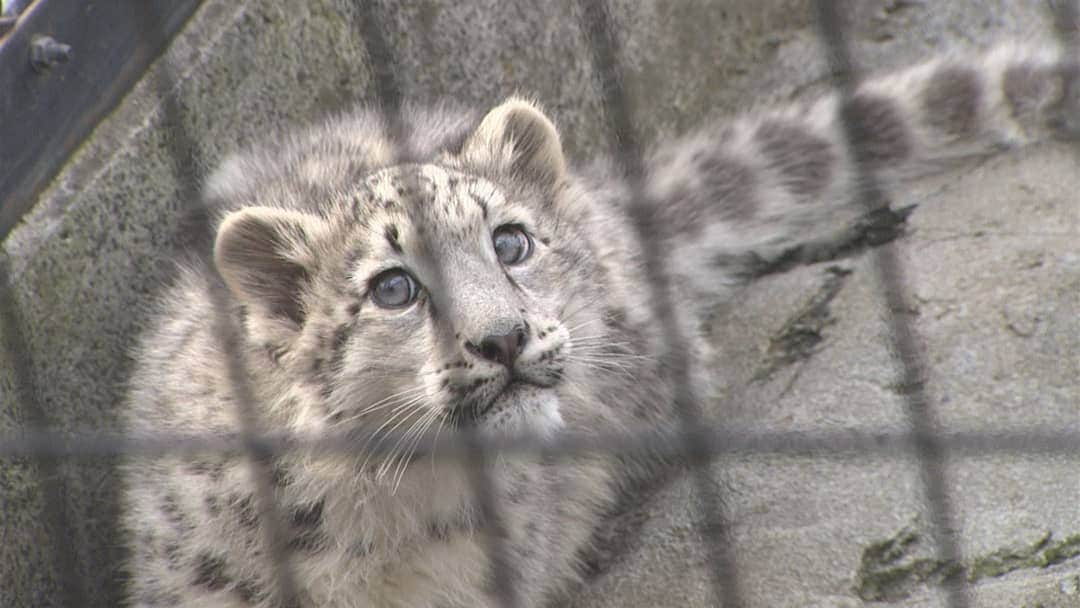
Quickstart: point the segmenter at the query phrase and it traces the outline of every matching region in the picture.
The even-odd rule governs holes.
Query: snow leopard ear
[[[464,143],[460,156],[467,162],[490,163],[509,167],[515,174],[545,185],[553,185],[562,180],[566,171],[566,163],[559,135],[552,121],[534,104],[520,97],[511,97],[490,111]]]
[[[315,240],[328,229],[323,220],[304,213],[264,207],[250,207],[228,214],[218,230],[214,248],[214,258],[218,271],[233,294],[243,303],[261,310],[272,316],[302,325],[305,315],[302,303],[303,292],[316,266]]]

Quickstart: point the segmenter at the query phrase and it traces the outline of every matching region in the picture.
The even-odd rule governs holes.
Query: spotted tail
[[[734,284],[794,263],[826,259],[850,248],[890,238],[902,227],[904,213],[880,204],[876,209],[860,196],[860,175],[869,175],[887,191],[905,179],[938,171],[961,161],[1033,142],[1080,135],[1080,57],[1066,57],[1050,46],[1006,45],[984,54],[947,56],[862,83],[845,102],[837,93],[815,101],[743,117],[731,123],[694,133],[663,147],[648,159],[647,193],[657,206],[657,225],[669,241],[674,274],[698,285],[721,268],[720,283]]]

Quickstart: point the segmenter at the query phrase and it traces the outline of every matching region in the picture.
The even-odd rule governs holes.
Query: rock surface
[[[133,342],[153,293],[168,279],[174,248],[188,237],[181,220],[194,183],[232,148],[373,97],[356,3],[341,1],[207,0],[166,55],[87,141],[2,246],[12,288],[0,300],[18,324],[0,329],[0,434],[42,424],[68,432],[114,429]],[[932,410],[943,427],[954,431],[1080,430],[1080,180],[1074,148],[1046,144],[963,168],[891,193],[897,205],[918,204],[907,235],[894,245],[905,268],[909,313],[925,347]],[[748,454],[723,459],[711,468],[731,521],[739,594],[747,606],[946,606],[935,577],[954,566],[935,562],[919,464],[915,459],[850,455],[814,459]],[[725,387],[710,403],[710,415],[729,428],[763,431],[906,430],[907,424],[872,254],[770,277],[716,312],[716,369]],[[743,2],[612,2],[634,115],[647,142],[716,118],[823,89],[829,82],[807,1]],[[457,2],[385,3],[391,23],[385,30],[405,96],[419,100],[444,98],[488,106],[514,90],[536,95],[557,118],[572,154],[581,159],[603,150],[602,106],[592,80],[589,48],[577,22],[575,3],[480,0]],[[1080,501],[1076,457],[1003,454],[952,457],[945,478],[974,606],[1049,607],[1080,605]],[[66,594],[86,597],[90,606],[115,606],[120,596],[116,518],[118,487],[113,462],[0,462],[0,605],[20,608],[61,605]],[[648,515],[635,546],[595,579],[574,604],[581,607],[712,606],[707,555],[698,538],[693,483],[672,481],[633,515]],[[931,3],[907,0],[871,0],[851,11],[856,56],[863,65],[888,69],[953,44],[981,46],[1003,36],[1050,36],[1041,0]],[[784,359],[782,334],[815,303],[810,351]]]

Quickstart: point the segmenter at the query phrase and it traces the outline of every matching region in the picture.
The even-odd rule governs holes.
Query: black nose
[[[474,352],[484,359],[500,364],[508,368],[512,369],[517,357],[524,348],[527,340],[527,335],[523,329],[517,328],[506,334],[486,336],[480,343],[478,347],[473,347]]]

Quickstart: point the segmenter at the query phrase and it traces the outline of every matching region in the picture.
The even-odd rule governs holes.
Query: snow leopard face
[[[602,287],[595,279],[594,255],[578,228],[582,214],[563,182],[563,160],[554,128],[532,105],[511,101],[489,114],[457,153],[445,153],[433,163],[391,165],[343,189],[315,213],[276,207],[246,207],[227,215],[218,232],[214,257],[224,280],[247,310],[248,333],[288,381],[317,388],[322,408],[294,414],[294,421],[301,430],[357,429],[394,442],[380,471],[386,472],[422,434],[448,427],[474,427],[483,432],[552,432],[561,426],[561,396],[585,380],[589,349],[602,343],[603,323],[598,323]]]
[[[533,198],[510,195],[491,181],[434,165],[396,166],[369,177],[355,203],[362,208],[379,209],[354,230],[342,280],[357,297],[356,315],[336,332],[331,344],[327,394],[334,417],[379,423],[379,429],[419,432],[432,425],[479,425],[484,429],[528,427],[548,431],[560,425],[557,394],[572,348],[568,327],[560,317],[580,286],[566,284],[562,277],[578,275],[573,266],[582,256]]]

